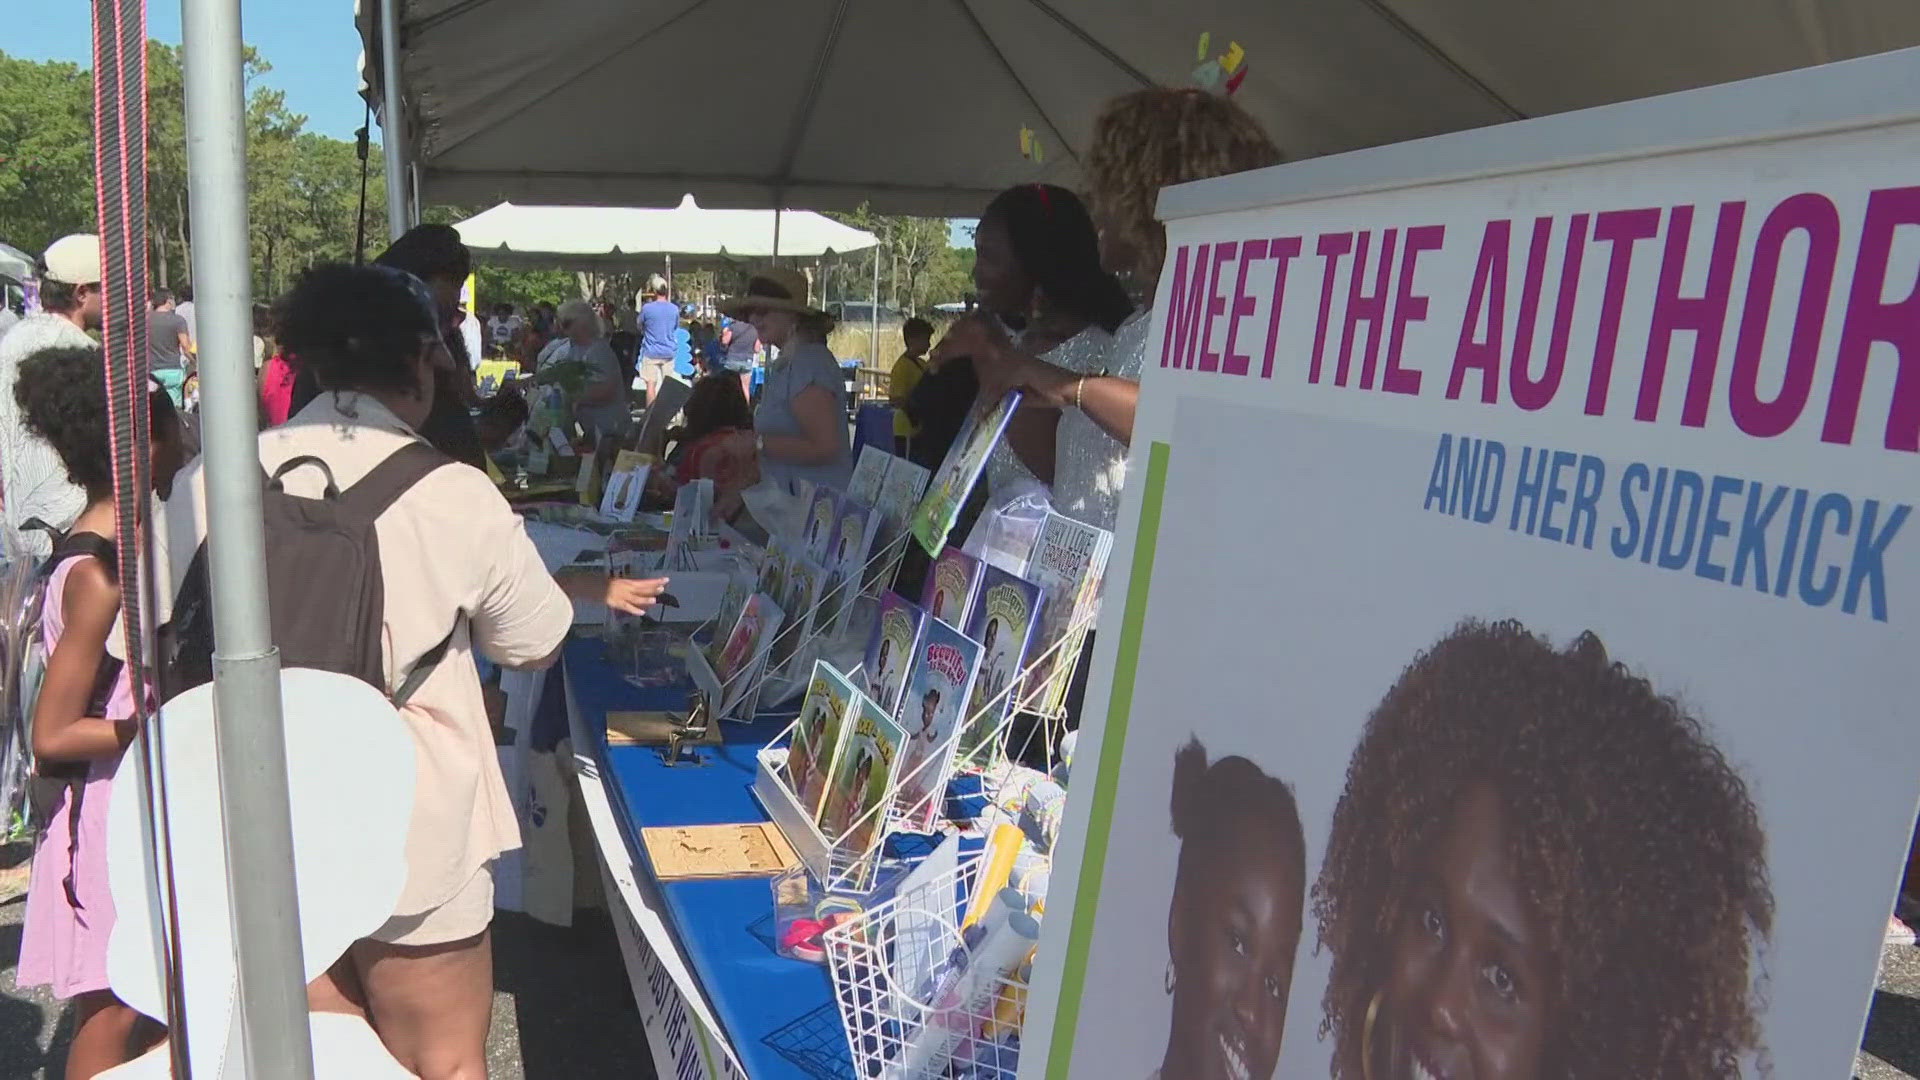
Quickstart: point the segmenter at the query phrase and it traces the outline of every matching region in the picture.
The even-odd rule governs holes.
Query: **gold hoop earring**
[[[1374,1034],[1385,990],[1378,990],[1370,1000],[1364,1019],[1361,1040],[1361,1069],[1363,1080],[1374,1080],[1372,1072],[1372,1061],[1374,1050]]]
[[[1165,973],[1164,980],[1164,991],[1169,997],[1173,993],[1176,983],[1176,979],[1173,962],[1169,960]]]

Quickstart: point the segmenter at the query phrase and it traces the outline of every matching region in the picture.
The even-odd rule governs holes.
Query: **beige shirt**
[[[475,648],[502,665],[518,666],[544,659],[560,645],[572,622],[572,605],[553,580],[517,516],[482,471],[450,463],[431,473],[400,497],[376,522],[385,596],[384,643],[389,689],[397,685],[394,658],[407,665],[445,637],[457,611],[466,615],[445,657],[400,711],[416,744],[416,789],[407,847],[409,877],[394,915],[416,915],[443,904],[499,853],[520,847],[519,829],[503,779],[473,657]],[[315,455],[327,461],[340,488],[348,488],[393,452],[418,436],[374,399],[353,393],[324,393],[286,424],[259,434],[260,461],[269,472],[296,455]],[[197,460],[180,474],[154,542],[156,559],[172,571],[169,601],[183,583],[192,554],[206,534],[203,463]],[[322,486],[320,470],[305,466],[287,474],[286,489],[297,496],[317,497]]]

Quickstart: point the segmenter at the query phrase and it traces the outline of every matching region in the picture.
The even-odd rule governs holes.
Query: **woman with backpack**
[[[115,543],[118,525],[101,354],[97,348],[72,346],[36,352],[22,364],[13,390],[27,428],[54,448],[72,482],[85,491],[88,503],[43,567],[42,639],[47,655],[45,674],[32,714],[31,745],[41,779],[67,781],[49,809],[36,844],[17,974],[17,986],[49,985],[57,997],[74,999],[76,1020],[64,1075],[70,1080],[88,1078],[131,1059],[142,1018],[109,989],[106,952],[115,917],[107,870],[107,813],[122,755],[136,733],[131,680],[115,653],[120,651],[118,619],[121,604]],[[149,401],[153,477],[169,479],[179,464],[179,421],[165,390],[155,390]]]
[[[521,844],[519,828],[501,772],[475,662],[476,653],[508,668],[534,669],[554,662],[574,611],[510,507],[482,471],[447,459],[427,446],[419,433],[435,405],[435,375],[446,360],[434,298],[420,280],[392,268],[332,266],[308,270],[285,300],[281,339],[316,377],[322,392],[287,423],[259,435],[260,465],[272,480],[262,498],[275,643],[286,667],[323,667],[316,654],[372,649],[372,672],[359,674],[394,700],[416,747],[416,787],[406,847],[408,877],[391,921],[355,946],[309,989],[315,1009],[354,1012],[363,1003],[368,1021],[401,1066],[426,1079],[483,1077],[492,995],[490,937],[494,859]],[[183,472],[166,509],[174,605],[162,632],[177,628],[202,664],[207,650],[190,614],[204,603],[191,567],[205,542],[204,477],[198,464]],[[361,559],[341,558],[341,531],[301,530],[302,517],[359,525]],[[321,640],[316,626],[371,626],[367,640]],[[337,610],[344,597],[380,597],[370,619]],[[351,797],[353,779],[341,777],[342,797]]]

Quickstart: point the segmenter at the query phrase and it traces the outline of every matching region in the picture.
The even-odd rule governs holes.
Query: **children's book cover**
[[[863,692],[890,714],[897,710],[906,680],[907,671],[927,617],[919,606],[889,590],[881,596],[878,613],[862,664],[860,684]]]
[[[914,510],[910,524],[911,531],[929,555],[936,554],[942,547],[981,474],[995,444],[999,441],[1022,396],[1019,390],[1007,392],[998,402],[977,403],[963,423],[929,491]]]
[[[1085,627],[1075,628],[1097,606],[1100,586],[1112,542],[1112,533],[1051,512],[1042,526],[1023,578],[1042,587],[1050,599],[1041,615],[1040,630],[1029,649],[1037,664],[1027,685],[1026,696],[1041,712],[1054,712],[1063,706]]]
[[[826,661],[818,661],[815,665],[797,722],[790,740],[786,769],[788,787],[810,818],[818,818],[832,771],[835,756],[842,741],[849,708],[856,694],[853,685]]]
[[[956,627],[966,626],[982,576],[983,563],[956,547],[949,547],[942,551],[929,570],[923,588],[921,604],[931,618],[943,620]]]
[[[894,457],[873,443],[863,446],[850,479],[846,493],[848,499],[872,507],[878,503],[886,474]]]
[[[849,716],[847,740],[834,764],[820,821],[821,832],[831,840],[844,836],[841,851],[863,855],[885,828],[888,809],[885,798],[892,787],[907,736],[903,728],[872,700],[856,692]]]
[[[963,759],[984,762],[1000,755],[992,736],[1022,695],[1013,690],[1039,625],[1046,595],[1040,587],[990,564],[984,570],[981,587],[966,628],[967,636],[981,643],[982,663],[965,716],[966,730],[960,742],[959,753]]]
[[[833,546],[836,527],[840,516],[841,493],[831,488],[821,487],[815,489],[806,517],[802,539],[802,546],[807,556],[817,562],[826,562]]]
[[[945,808],[943,794],[951,770],[958,726],[980,664],[981,646],[950,625],[930,618],[914,654],[903,701],[896,712],[909,737],[901,755],[900,810],[908,816],[909,826],[919,831],[929,831]]]
[[[716,715],[726,715],[746,695],[756,677],[751,669],[764,662],[769,643],[781,624],[783,611],[771,598],[762,594],[756,594],[747,600],[727,637],[713,672],[723,689]]]

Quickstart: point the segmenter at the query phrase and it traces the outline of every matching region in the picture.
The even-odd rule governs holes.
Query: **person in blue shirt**
[[[651,300],[642,306],[639,313],[641,327],[640,360],[640,375],[645,386],[648,402],[653,401],[660,384],[674,364],[676,349],[676,333],[679,329],[680,309],[669,297],[668,290],[662,285],[654,289]]]

